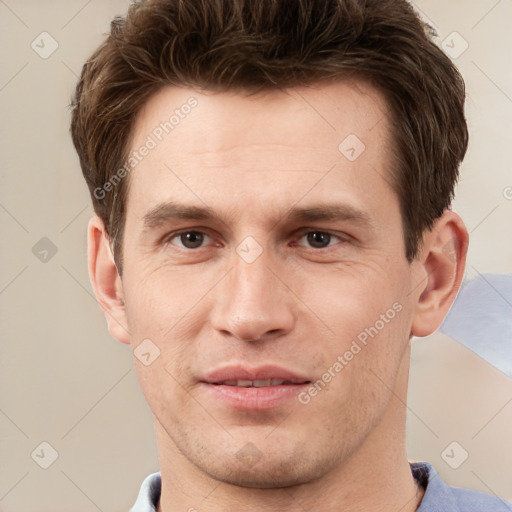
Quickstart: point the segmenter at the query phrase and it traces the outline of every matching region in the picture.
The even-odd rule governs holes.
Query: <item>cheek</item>
[[[301,274],[297,274],[296,282],[301,284],[298,295],[304,303],[324,321],[336,337],[346,338],[355,336],[360,332],[371,327],[378,321],[378,330],[382,330],[380,317],[384,313],[387,327],[389,316],[392,321],[398,316],[396,309],[404,309],[408,289],[403,270],[381,265],[376,262],[368,263],[353,263],[310,270],[306,268],[301,269]]]
[[[149,332],[163,341],[171,336],[175,328],[185,322],[190,322],[190,318],[200,310],[195,307],[204,299],[215,280],[215,276],[198,268],[192,270],[187,267],[172,269],[161,266],[152,268],[145,268],[130,270],[130,275],[136,278],[127,282],[125,289],[128,323],[135,332],[140,332],[144,327]]]
[[[174,270],[160,267],[151,269],[126,269],[125,276],[135,276],[137,279],[127,279],[124,286],[126,314],[134,356],[134,360],[144,393],[149,402],[160,400],[173,389],[189,388],[190,365],[193,361],[196,348],[194,342],[207,319],[208,291],[212,286],[205,272],[180,269]],[[137,347],[143,342],[147,344],[150,339],[149,348],[159,356],[147,367],[137,357]]]
[[[398,370],[409,342],[412,317],[412,307],[407,272],[403,264],[399,263],[395,266],[388,266],[355,264],[350,266],[339,267],[337,273],[327,272],[323,275],[317,274],[304,289],[304,301],[329,329],[328,337],[318,346],[323,352],[323,361],[326,366],[320,370],[336,374],[331,390],[336,390],[340,400],[353,400],[368,404],[384,400],[387,388],[393,388]],[[312,331],[319,323],[310,313],[308,330]]]
[[[176,334],[187,319],[186,296],[169,292],[165,282],[161,280],[143,279],[129,291],[126,309],[128,326],[130,333],[134,363],[142,391],[154,414],[158,415],[160,420],[164,420],[162,414],[170,414],[174,416],[176,409],[180,410],[185,404],[182,400],[189,386],[187,377],[190,373],[188,352],[191,344],[184,338],[180,339]],[[170,403],[177,406],[170,407]]]

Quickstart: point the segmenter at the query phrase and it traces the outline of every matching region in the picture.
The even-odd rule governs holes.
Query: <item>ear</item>
[[[122,284],[111,250],[109,237],[102,220],[95,214],[88,224],[88,263],[90,280],[98,302],[106,318],[109,331],[114,338],[123,343],[129,343],[129,335],[127,327]]]
[[[420,337],[432,334],[441,324],[455,299],[462,281],[464,273],[469,235],[459,215],[447,209],[442,216],[437,220],[432,230],[426,233],[417,259],[413,264],[417,267],[420,284],[415,291],[415,298],[414,313],[411,331],[411,335]]]

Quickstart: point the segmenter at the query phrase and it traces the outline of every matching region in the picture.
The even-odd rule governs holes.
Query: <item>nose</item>
[[[211,316],[212,326],[224,336],[231,336],[241,341],[255,341],[279,337],[292,331],[297,317],[294,305],[293,294],[277,271],[271,267],[267,258],[262,255],[255,261],[248,263],[241,258],[235,257],[234,265],[229,273],[216,289],[216,300]]]

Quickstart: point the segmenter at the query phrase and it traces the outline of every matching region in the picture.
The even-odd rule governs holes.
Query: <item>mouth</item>
[[[273,365],[269,365],[256,368],[250,368],[239,366],[231,366],[218,369],[208,374],[199,382],[212,401],[222,406],[242,410],[263,410],[281,407],[298,395],[303,388],[310,384],[311,380],[285,368],[278,367]]]
[[[248,380],[242,379],[244,380],[228,380],[220,382],[216,382],[210,383],[214,385],[219,385],[239,387],[249,388],[250,387],[260,388],[272,386],[291,385],[295,385],[300,384],[309,383],[309,381],[297,382],[293,382],[288,380],[280,379],[270,379]]]

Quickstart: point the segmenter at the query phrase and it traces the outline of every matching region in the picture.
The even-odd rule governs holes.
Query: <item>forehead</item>
[[[342,173],[344,186],[351,194],[373,187],[388,172],[391,146],[386,104],[381,94],[365,82],[345,81],[315,84],[284,90],[271,90],[251,95],[238,92],[215,92],[173,87],[166,87],[151,97],[137,117],[130,146],[130,155],[139,154],[129,175],[128,209],[145,204],[148,208],[172,198],[176,193],[185,194],[190,202],[213,202],[224,193],[223,202],[249,201],[257,197],[278,200],[277,195],[284,191],[289,200],[298,199],[307,187],[313,187],[318,197],[331,193],[333,174]],[[335,172],[326,179],[321,178],[334,168]],[[313,185],[323,179],[322,185]]]
[[[283,90],[272,89],[253,94],[234,91],[219,92],[194,90],[189,88],[165,87],[151,97],[140,111],[135,123],[132,149],[143,143],[143,137],[152,134],[157,141],[167,143],[178,138],[182,149],[199,149],[212,152],[224,148],[228,137],[232,142],[247,143],[265,142],[298,143],[308,146],[322,138],[326,147],[331,147],[345,133],[355,133],[364,138],[377,122],[384,120],[388,108],[382,94],[365,81],[343,81],[321,82]]]

